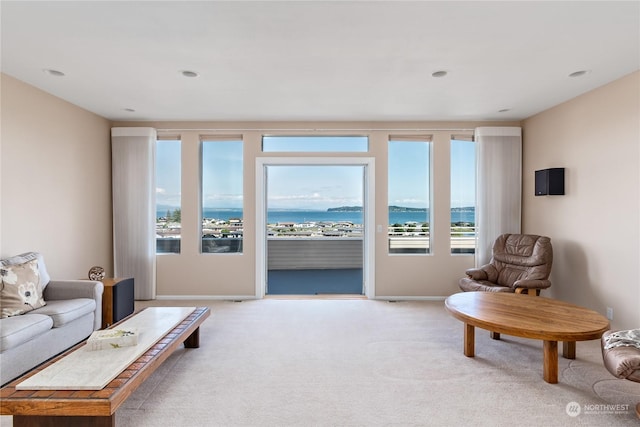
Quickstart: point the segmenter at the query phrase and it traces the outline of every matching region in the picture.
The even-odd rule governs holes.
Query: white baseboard
[[[156,295],[155,299],[160,300],[204,300],[202,301],[211,300],[250,300],[257,299],[255,295]]]
[[[204,300],[202,301],[211,300],[251,300],[260,299],[253,295],[157,295],[155,299],[160,300]],[[375,296],[372,300],[395,301],[444,301],[448,296]]]
[[[377,296],[372,299],[378,300],[397,301],[444,301],[448,296]]]

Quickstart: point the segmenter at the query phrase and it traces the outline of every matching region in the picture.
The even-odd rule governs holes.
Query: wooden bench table
[[[181,344],[188,348],[199,348],[199,327],[206,318],[210,316],[210,308],[200,306],[169,331],[132,363],[121,372],[103,388],[98,390],[51,390],[47,389],[33,390],[18,390],[19,384],[44,370],[71,353],[80,349],[84,342],[8,384],[0,390],[0,414],[13,416],[13,427],[38,426],[52,426],[81,427],[90,426],[115,426],[115,413],[118,408]]]
[[[497,333],[503,333],[519,337],[543,340],[543,379],[549,383],[558,383],[558,358],[557,341],[563,341],[563,357],[575,360],[575,341],[598,339],[609,327],[609,321],[597,312],[558,300],[541,297],[501,292],[464,292],[452,295],[445,300],[445,307],[451,315],[465,323],[464,336],[464,354],[469,357],[474,357],[475,326]]]

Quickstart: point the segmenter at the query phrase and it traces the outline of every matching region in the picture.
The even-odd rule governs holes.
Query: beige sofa
[[[31,252],[0,260],[0,271],[2,275],[0,300],[3,316],[0,320],[0,384],[4,384],[87,338],[94,331],[101,327],[102,317],[101,313],[103,286],[101,282],[84,280],[50,280],[42,256],[38,253]],[[37,264],[38,285],[42,292],[43,306],[29,310],[22,314],[14,314],[8,301],[10,297],[6,295],[8,278],[12,273],[11,269],[26,263]]]

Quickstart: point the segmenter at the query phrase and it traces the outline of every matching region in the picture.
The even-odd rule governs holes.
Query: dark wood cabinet
[[[103,329],[121,320],[134,312],[134,278],[106,278],[102,280],[104,288],[102,303],[102,327]]]

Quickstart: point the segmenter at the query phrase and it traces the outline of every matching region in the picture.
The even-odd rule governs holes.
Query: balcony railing
[[[271,236],[267,237],[267,255],[270,268],[313,268],[357,268],[362,266],[362,234],[351,230],[347,237],[323,236],[312,236],[307,233],[293,233],[289,235]],[[429,253],[431,249],[430,244],[430,234],[428,230],[408,230],[404,227],[389,227],[388,245],[389,253],[396,254]],[[451,253],[458,254],[475,254],[475,227],[469,226],[465,227],[453,226],[450,233]],[[202,240],[202,253],[235,253],[242,252],[243,244],[242,236],[216,238],[205,236]],[[179,234],[172,237],[158,237],[156,241],[157,253],[179,253],[181,240]],[[303,267],[305,263],[311,267]]]

